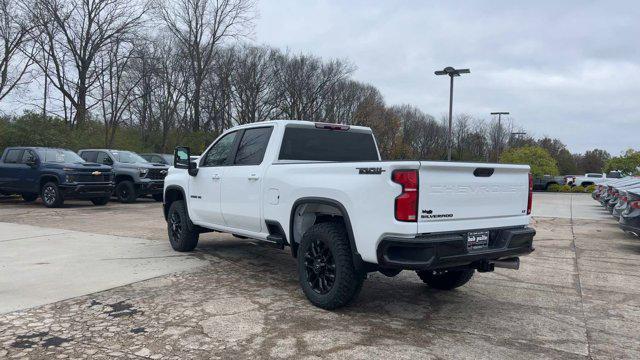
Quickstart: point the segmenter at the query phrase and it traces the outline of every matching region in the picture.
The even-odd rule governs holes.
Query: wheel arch
[[[186,206],[186,195],[184,190],[181,186],[177,185],[169,185],[164,191],[163,210],[165,221],[168,217],[168,212],[170,207],[172,203],[178,200],[185,200],[185,207],[188,215],[188,206]]]
[[[289,234],[289,242],[293,256],[297,257],[297,249],[301,239],[302,234],[296,234],[294,227],[297,215],[296,211],[300,206],[307,205],[315,205],[326,206],[332,208],[342,217],[348,237],[351,250],[354,260],[354,264],[362,264],[362,259],[359,253],[358,253],[352,226],[348,212],[345,207],[341,202],[334,199],[319,197],[305,197],[297,199],[293,204],[290,212]],[[314,223],[312,225],[316,223],[314,219]]]
[[[40,175],[38,183],[39,185],[38,189],[41,189],[43,185],[47,182],[52,181],[56,183],[56,184],[60,184],[61,183],[60,179],[58,175],[53,173],[47,173]]]
[[[128,174],[117,174],[114,179],[116,184],[117,184],[123,181],[130,181],[135,182],[135,181],[132,175]]]

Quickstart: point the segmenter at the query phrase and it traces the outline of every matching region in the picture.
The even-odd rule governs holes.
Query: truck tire
[[[117,184],[115,191],[116,192],[116,196],[119,201],[123,203],[134,203],[137,198],[137,194],[133,182],[128,180],[123,180]]]
[[[335,309],[346,305],[355,298],[361,289],[366,274],[356,270],[354,264],[349,242],[344,226],[336,222],[324,222],[312,226],[304,233],[297,255],[299,281],[305,295],[311,303],[318,307],[329,310]]]
[[[110,198],[110,195],[109,195],[102,197],[92,198],[90,199],[93,204],[97,206],[101,206],[105,205],[109,202]]]
[[[420,271],[416,271],[417,274],[423,282],[433,288],[443,290],[451,290],[464,285],[471,279],[475,271],[474,269],[464,269],[466,270],[436,271],[430,270]]]
[[[157,202],[162,202],[163,200],[163,193],[152,194],[153,199]]]
[[[199,233],[189,218],[186,209],[184,201],[178,200],[172,203],[169,209],[167,217],[168,233],[170,243],[173,249],[180,252],[185,252],[192,251],[197,245],[199,238]]]
[[[60,191],[58,185],[54,182],[47,182],[42,186],[41,191],[41,197],[43,202],[46,207],[53,208],[61,207],[64,203],[64,199],[63,195]]]
[[[39,195],[36,193],[22,193],[21,196],[25,202],[31,202],[35,201],[38,197]]]

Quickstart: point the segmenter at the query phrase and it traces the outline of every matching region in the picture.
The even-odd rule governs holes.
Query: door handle
[[[248,179],[252,181],[258,180],[259,178],[260,177],[256,174],[252,174],[248,176]]]
[[[218,180],[220,179],[220,175],[218,174],[213,174],[212,176],[212,180]]]

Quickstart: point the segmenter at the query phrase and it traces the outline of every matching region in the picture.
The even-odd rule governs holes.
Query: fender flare
[[[62,182],[59,174],[54,172],[49,172],[41,174],[40,174],[38,178],[38,186],[39,188],[41,183],[43,179],[43,178],[50,177],[51,177],[55,178],[58,184],[61,184]]]
[[[355,266],[357,267],[362,266],[363,262],[361,255],[358,253],[354,235],[348,212],[342,203],[333,199],[321,197],[303,197],[298,199],[293,203],[290,214],[289,233],[290,244],[293,256],[296,257],[297,245],[293,236],[294,229],[293,229],[295,210],[301,205],[308,203],[317,203],[337,207],[342,215],[344,220],[346,229]]]
[[[186,204],[187,201],[186,194],[182,186],[176,185],[168,185],[163,191],[163,199],[165,199],[165,201],[163,201],[163,212],[165,219],[166,220],[167,220],[169,208],[167,203],[166,202],[166,193],[171,190],[173,190],[177,191],[181,193]],[[186,206],[187,216],[189,211],[188,206]]]

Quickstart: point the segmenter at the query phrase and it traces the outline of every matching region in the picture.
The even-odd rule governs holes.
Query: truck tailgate
[[[529,220],[527,213],[529,182],[529,166],[522,165],[439,162],[422,162],[420,166],[419,177],[418,233],[447,231],[481,229],[528,224]]]

